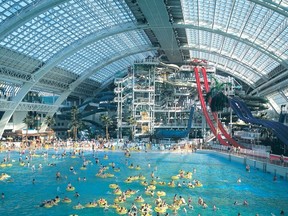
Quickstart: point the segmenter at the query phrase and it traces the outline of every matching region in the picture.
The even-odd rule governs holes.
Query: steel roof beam
[[[247,0],[249,1],[262,6],[272,10],[286,17],[288,17],[288,12],[287,8],[284,7],[279,4],[276,3],[271,0],[270,1],[264,0]]]
[[[185,28],[199,30],[206,31],[212,33],[221,35],[225,37],[231,38],[235,40],[243,43],[249,46],[254,48],[262,53],[266,54],[268,56],[274,60],[278,62],[288,69],[288,65],[287,60],[283,59],[272,52],[268,50],[251,40],[245,38],[245,39],[242,38],[236,35],[217,29],[213,29],[206,27],[202,26],[198,26],[191,24],[180,23],[176,23],[172,26],[175,28]]]
[[[263,91],[262,89],[268,86],[274,86],[274,85],[278,80],[283,79],[286,75],[287,77],[288,71],[287,69],[286,71],[285,71],[281,73],[277,76],[264,83],[264,84],[256,88],[252,91],[251,92],[250,94],[252,95]],[[268,90],[270,89],[268,88],[267,88]],[[266,89],[265,91],[267,91]]]
[[[224,58],[229,60],[230,61],[236,62],[236,64],[244,66],[248,70],[253,73],[257,75],[259,77],[261,77],[261,72],[257,73],[254,71],[252,71],[249,65],[245,65],[244,63],[240,62],[236,59],[231,59],[229,56],[221,54],[222,53],[215,52],[201,48],[193,47],[183,46],[185,47],[180,47],[180,49],[187,50],[194,50],[207,53],[211,53],[215,55],[220,56]],[[247,77],[247,79],[239,74],[239,77],[238,74],[231,74],[231,76],[234,76],[241,80],[251,87],[251,88],[255,88],[255,87]],[[225,72],[229,73],[230,72],[226,70],[228,69],[224,69]],[[209,60],[208,58],[207,60]]]
[[[1,25],[0,34],[0,41],[12,32],[21,26],[22,26],[27,22],[38,15],[43,13],[49,9],[55,6],[63,3],[69,0],[41,0],[36,4],[32,4],[26,8],[24,9],[18,14],[6,21]]]
[[[173,23],[173,19],[172,15],[169,15],[167,11],[167,7],[163,1],[157,0],[142,0],[137,2],[141,10],[150,26],[158,41],[161,46],[161,50],[165,51],[165,54],[170,62],[178,63],[183,61],[182,55],[179,49],[178,43],[175,35],[173,27],[171,23]],[[155,28],[151,27],[153,26],[158,26]]]

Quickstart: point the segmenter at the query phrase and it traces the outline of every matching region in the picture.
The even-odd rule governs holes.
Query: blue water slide
[[[240,119],[248,123],[257,124],[272,129],[275,134],[284,144],[288,145],[288,140],[287,136],[288,132],[288,127],[278,122],[266,120],[258,119],[254,117],[249,109],[245,103],[239,99],[233,98],[234,99],[230,99],[230,105],[233,110]]]
[[[180,130],[162,129],[158,130],[155,135],[156,135],[157,138],[173,138],[178,139],[187,137],[190,131],[192,124],[193,117],[194,113],[194,107],[191,107],[190,113],[188,121],[187,129],[185,130]]]
[[[281,113],[280,113],[278,122],[283,123],[284,123],[284,121],[286,117],[286,113],[283,113],[281,110]]]
[[[100,103],[99,106],[99,108],[103,108],[112,110],[116,110],[117,108],[117,104],[115,103]]]
[[[84,110],[89,104],[94,103],[96,104],[102,101],[113,101],[115,96],[114,94],[115,93],[110,91],[108,92],[101,92],[97,94],[96,95],[95,97],[91,98],[88,99],[78,106],[79,109]]]
[[[101,97],[105,96],[112,95],[114,96],[114,92],[112,91],[108,91],[104,92],[100,92],[96,94],[96,97]]]
[[[253,118],[257,120],[259,120],[267,124],[272,125],[277,129],[281,130],[279,132],[283,134],[285,136],[288,132],[288,127],[285,125],[281,123],[275,121],[263,120],[255,118],[254,117],[248,107],[242,100],[236,99],[242,106],[247,115],[251,118]]]

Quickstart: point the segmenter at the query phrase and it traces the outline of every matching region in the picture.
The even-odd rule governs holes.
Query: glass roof
[[[78,77],[84,73],[88,73],[101,64],[116,56],[122,55],[138,47],[140,54],[127,56],[95,72],[90,78],[100,83],[104,83],[135,60],[151,56],[155,56],[156,52],[146,52],[140,53],[142,47],[152,46],[149,38],[153,38],[153,29],[148,38],[144,30],[122,31],[125,26],[136,26],[140,18],[150,18],[140,11],[132,11],[134,6],[138,10],[136,5],[132,5],[130,9],[125,0],[41,0],[2,0],[0,6],[0,32],[7,32],[0,36],[0,66],[11,68],[25,75],[32,73],[40,67],[56,60],[63,51],[70,50],[70,55],[63,61],[56,66],[74,74]],[[185,24],[193,26],[185,28],[190,57],[206,59],[216,64],[219,69],[244,80],[251,87],[261,79],[269,79],[269,73],[283,62],[287,68],[288,50],[288,18],[285,14],[288,6],[287,0],[233,0],[178,0],[181,4]],[[106,33],[117,26],[122,33],[117,33],[86,46],[80,47],[76,46],[91,36]],[[282,94],[276,93],[277,97],[282,97],[287,94],[286,89]],[[72,53],[75,45],[78,52]],[[153,42],[162,40],[156,38]],[[170,3],[174,1],[166,1]]]
[[[18,1],[20,0],[8,1],[4,1],[2,0],[0,6],[0,22],[1,24],[6,20],[9,18],[10,18],[18,13],[22,10],[29,6],[32,2],[33,3],[37,2],[37,0],[26,0]]]
[[[21,87],[20,85],[14,84],[9,82],[1,81],[0,82],[0,97],[3,97],[4,95],[9,96],[15,96]]]
[[[111,36],[96,42],[82,49],[58,65],[67,70],[72,71],[77,74],[79,74],[88,69],[98,64],[99,63],[107,60],[114,56],[131,48],[140,46],[150,44],[149,40],[142,30],[135,30],[137,31],[132,31]]]
[[[138,59],[143,59],[149,56],[153,56],[154,54],[151,52],[146,52],[144,53],[138,54],[131,56],[129,56],[120,60],[114,62],[108,66],[100,70],[94,75],[91,78],[95,80],[100,83],[102,83],[106,80],[114,76],[116,73],[121,72],[130,65],[132,65],[134,61],[135,61]]]
[[[268,98],[274,102],[276,106],[278,106],[279,109],[281,106],[282,105],[287,105],[288,92],[288,88],[286,88],[281,91],[282,92],[277,91],[272,93],[268,95],[267,94],[267,98]],[[278,110],[279,112],[281,111],[279,110]]]
[[[193,57],[205,56],[210,61],[217,63],[221,62],[220,57],[212,58],[214,55],[200,54],[202,52],[217,52],[226,57],[239,60],[236,62],[229,62],[231,68],[238,68],[240,74],[244,74],[247,78],[252,79],[253,83],[260,79],[262,75],[266,75],[280,63],[271,57],[271,54],[275,54],[283,59],[288,59],[288,36],[288,21],[286,17],[267,8],[249,1],[237,0],[233,1],[227,0],[208,1],[204,0],[193,1],[189,0],[181,0],[184,19],[185,24],[192,24],[196,26],[200,26],[211,29],[211,32],[196,29],[186,29],[188,45],[200,49],[196,52],[190,51],[190,56]],[[240,62],[255,71],[247,71],[246,67],[237,66]],[[265,48],[265,52],[256,48]],[[255,47],[249,46],[251,42]],[[238,39],[233,39],[236,35]],[[248,39],[249,44],[245,43]],[[233,38],[229,37],[230,34]]]
[[[119,1],[109,1],[109,3],[105,0],[94,1],[70,0],[56,6],[37,16],[29,21],[6,37],[0,43],[1,45],[9,48],[42,61],[47,61],[54,55],[64,48],[70,45],[74,42],[90,34],[122,23],[135,22],[135,19],[126,4],[123,4],[123,0]],[[20,5],[19,0],[14,0],[4,5],[13,5],[17,7]],[[32,1],[21,1],[23,5]],[[2,17],[7,11],[7,10],[2,12]]]

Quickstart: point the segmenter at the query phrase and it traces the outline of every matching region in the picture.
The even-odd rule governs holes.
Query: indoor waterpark
[[[140,216],[283,216],[288,214],[288,47],[288,2],[284,0],[221,0],[217,1],[193,0],[8,0],[0,3],[0,215],[19,216],[86,216],[95,215],[112,216],[117,215]]]

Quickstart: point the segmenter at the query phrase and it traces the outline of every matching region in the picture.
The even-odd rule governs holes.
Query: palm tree
[[[102,115],[101,118],[101,122],[105,125],[106,131],[106,138],[107,142],[109,138],[109,132],[108,130],[110,125],[112,125],[113,121],[111,119],[108,115]]]
[[[212,112],[215,112],[222,111],[224,107],[226,107],[229,103],[228,98],[223,92],[225,84],[226,85],[231,85],[231,83],[219,83],[214,77],[215,82],[215,86],[211,88],[209,92],[207,93],[205,98],[206,102],[207,103],[209,104]]]
[[[44,123],[48,126],[48,130],[50,133],[51,129],[52,125],[56,124],[55,123],[55,118],[53,116],[47,115],[44,121]],[[50,134],[48,136],[48,141],[50,141]]]
[[[129,116],[127,119],[127,121],[129,124],[131,128],[131,139],[133,142],[134,138],[134,129],[133,131],[134,127],[135,125],[136,127],[137,122],[133,116]]]
[[[30,128],[33,124],[34,126],[34,118],[31,114],[30,116],[28,112],[26,116],[23,120],[23,123],[27,124],[26,125],[26,145],[28,142],[28,132],[29,126]]]
[[[75,140],[77,139],[78,129],[82,128],[84,124],[82,120],[81,119],[81,115],[77,107],[75,106],[74,105],[71,109],[71,119],[70,126],[73,132],[73,139]]]

